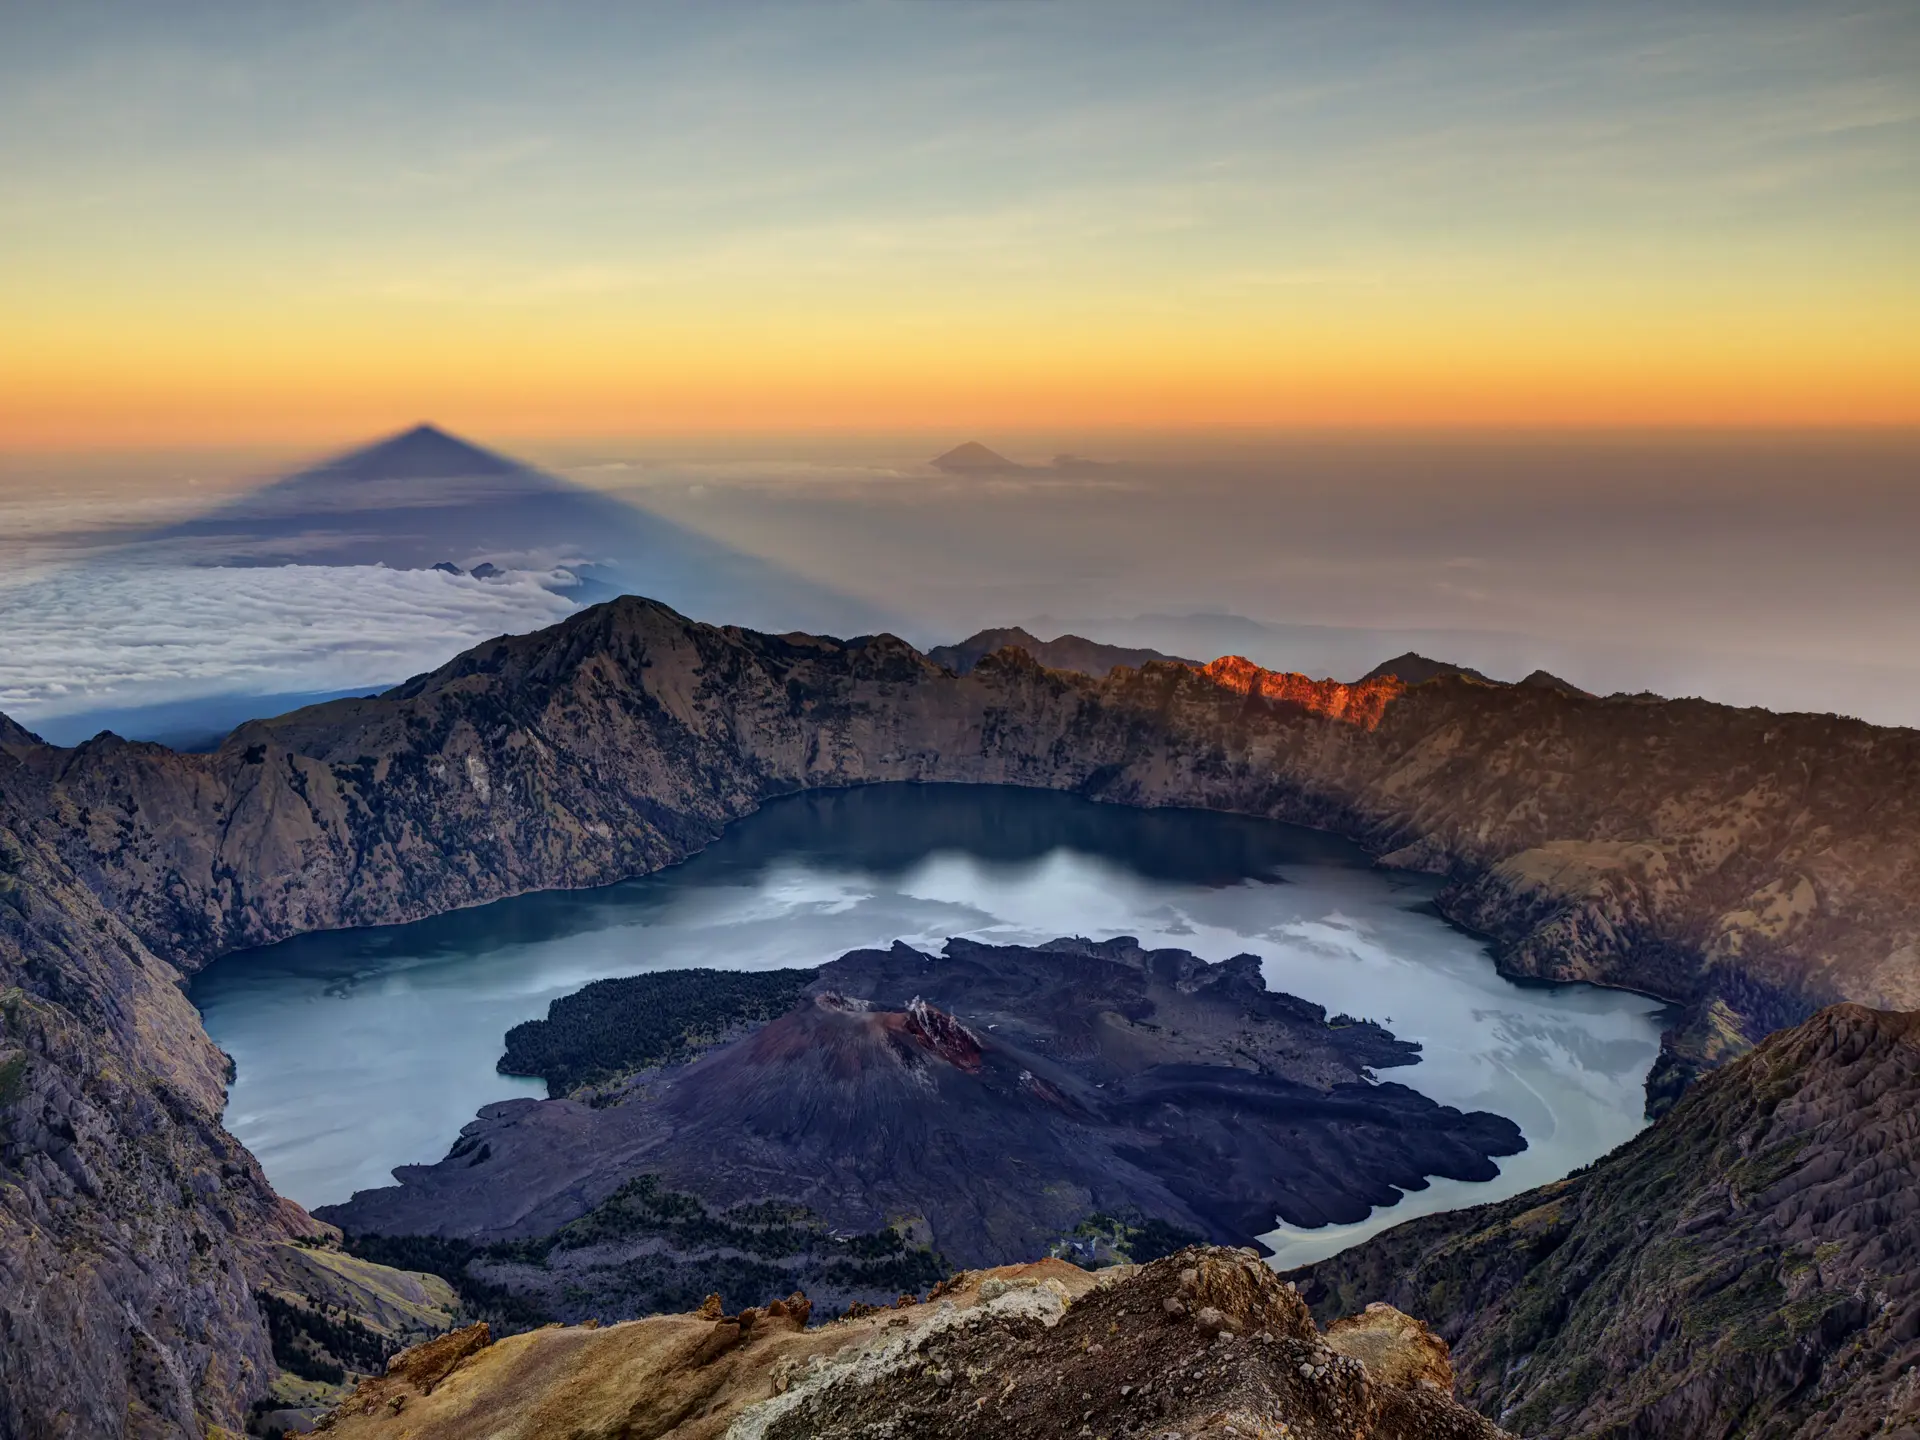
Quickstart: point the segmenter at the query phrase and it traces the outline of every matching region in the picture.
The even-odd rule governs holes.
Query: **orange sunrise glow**
[[[451,424],[513,435],[1098,427],[1900,427],[1920,420],[1920,208],[1914,183],[1913,100],[1859,21],[1808,34],[1783,20],[1631,29],[1587,12],[1577,24],[1485,28],[1479,42],[1426,22],[1356,26],[1330,75],[1310,56],[1323,34],[1281,10],[1246,28],[1218,15],[1181,36],[1185,65],[1155,64],[1167,38],[1145,12],[1094,37],[1066,6],[990,28],[967,6],[878,12],[859,49],[836,49],[837,22],[776,11],[728,52],[631,53],[653,82],[610,66],[587,37],[368,11],[284,33],[155,28],[11,50],[0,131],[13,136],[0,293],[0,448],[333,442],[432,414]],[[451,40],[467,68],[418,70],[407,58]],[[1524,49],[1536,87],[1508,84],[1500,47]],[[1786,79],[1756,91],[1741,66],[1786,66]]]

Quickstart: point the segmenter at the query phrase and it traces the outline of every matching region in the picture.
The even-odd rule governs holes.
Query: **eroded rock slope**
[[[0,806],[0,1437],[197,1436],[211,1423],[236,1427],[276,1374],[267,1333],[251,1294],[255,1264],[248,1247],[317,1227],[273,1196],[252,1156],[221,1127],[225,1064],[180,988],[178,972],[158,958],[71,873],[34,819]]]
[[[1383,1300],[1421,1316],[1451,1344],[1464,1398],[1521,1435],[1566,1440],[1697,1440],[1734,1435],[1760,1440],[1855,1440],[1920,1434],[1920,1015],[1837,1005],[1770,1039],[1753,1054],[1703,1079],[1661,1123],[1572,1178],[1502,1203],[1414,1220],[1298,1275],[1323,1318]]]

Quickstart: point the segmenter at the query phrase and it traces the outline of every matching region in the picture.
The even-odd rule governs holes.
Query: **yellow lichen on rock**
[[[1326,1341],[1330,1349],[1360,1361],[1376,1381],[1405,1390],[1424,1384],[1451,1395],[1455,1378],[1447,1344],[1423,1323],[1386,1304],[1374,1302],[1360,1314],[1334,1321],[1326,1330]]]

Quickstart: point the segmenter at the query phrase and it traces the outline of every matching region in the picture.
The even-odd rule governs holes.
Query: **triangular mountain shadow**
[[[512,475],[527,467],[452,435],[431,424],[424,423],[379,442],[328,461],[305,474],[338,480],[467,478],[491,475]]]
[[[383,564],[396,569],[422,569],[447,561],[460,567],[543,568],[564,565],[581,578],[579,599],[598,600],[620,592],[645,594],[698,619],[781,632],[799,630],[848,635],[888,628],[879,608],[720,542],[633,504],[466,442],[431,425],[420,425],[370,446],[337,456],[235,498],[206,514],[143,537],[189,563],[226,566]]]
[[[48,717],[35,723],[35,733],[45,742],[64,747],[76,746],[105,730],[126,738],[156,742],[183,753],[210,753],[229,732],[251,719],[282,714],[335,699],[376,694],[386,686],[364,685],[342,689],[264,693],[229,692],[142,704],[110,705]],[[0,745],[5,743],[4,726],[0,726]]]
[[[1025,468],[976,441],[967,441],[949,450],[929,462],[932,467],[949,473],[960,474],[988,474],[1014,472]]]

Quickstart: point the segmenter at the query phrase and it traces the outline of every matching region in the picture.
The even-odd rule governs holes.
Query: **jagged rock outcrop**
[[[338,1440],[451,1440],[483,1434],[513,1440],[560,1434],[583,1440],[790,1440],[866,1436],[1055,1440],[1061,1436],[1179,1435],[1204,1440],[1264,1436],[1327,1440],[1497,1440],[1503,1432],[1453,1401],[1443,1381],[1446,1349],[1405,1317],[1377,1325],[1359,1350],[1317,1330],[1301,1300],[1247,1251],[1188,1250],[1153,1264],[1093,1275],[1057,1261],[961,1275],[937,1288],[927,1299],[809,1329],[798,1305],[784,1302],[728,1315],[716,1295],[701,1312],[600,1327],[550,1328],[495,1341],[478,1325],[397,1359],[388,1377],[367,1383],[335,1414],[327,1432]]]
[[[28,819],[0,806],[0,1437],[196,1436],[212,1425],[236,1428],[277,1371],[253,1296],[251,1244],[318,1228],[274,1197],[252,1157],[220,1126],[226,1062],[205,1034],[171,967],[157,958],[74,877]]]
[[[1761,1440],[1852,1440],[1920,1434],[1920,1016],[1842,1005],[1825,1010],[1699,1083],[1657,1126],[1570,1179],[1501,1203],[1415,1220],[1298,1274],[1303,1290],[1326,1319],[1373,1299],[1397,1305],[1427,1321],[1450,1345],[1465,1399],[1523,1436],[1570,1440],[1695,1440],[1739,1434]]]

